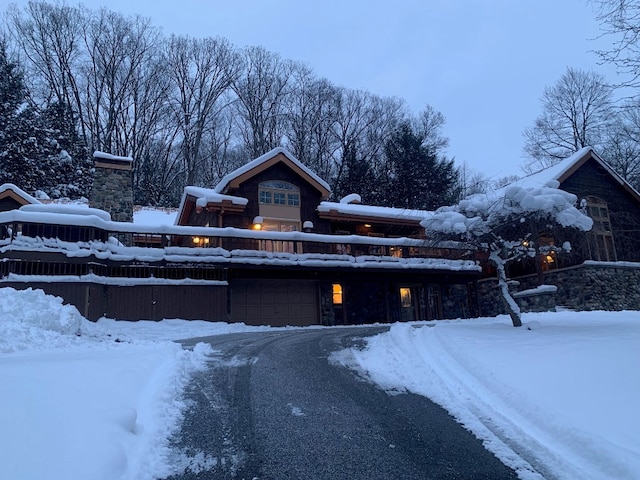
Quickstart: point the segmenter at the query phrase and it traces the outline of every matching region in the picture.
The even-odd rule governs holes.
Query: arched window
[[[590,196],[585,199],[586,203],[587,213],[593,220],[593,226],[590,232],[588,232],[588,238],[589,252],[592,260],[603,261],[615,261],[617,260],[608,207],[606,202],[602,199],[598,197]]]

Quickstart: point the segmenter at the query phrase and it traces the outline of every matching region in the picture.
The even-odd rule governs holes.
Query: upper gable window
[[[271,204],[281,206],[286,206],[299,207],[300,203],[300,192],[298,187],[287,182],[281,181],[267,181],[259,184],[259,200],[260,204]]]

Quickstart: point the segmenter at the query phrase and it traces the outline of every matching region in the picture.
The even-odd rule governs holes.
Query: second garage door
[[[230,282],[231,300],[231,317],[233,322],[243,322],[249,325],[260,325],[283,326],[289,325],[302,326],[319,324],[318,289],[316,281],[292,280],[237,279]]]

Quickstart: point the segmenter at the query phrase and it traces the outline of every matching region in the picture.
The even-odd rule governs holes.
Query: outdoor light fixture
[[[366,223],[365,225],[364,223],[364,227],[369,228],[371,228],[371,224]]]
[[[253,220],[253,229],[256,230],[260,230],[262,229],[262,225],[264,222],[264,220],[262,216],[255,216]]]

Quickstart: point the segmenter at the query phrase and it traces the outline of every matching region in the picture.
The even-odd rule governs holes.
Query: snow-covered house
[[[623,261],[640,262],[640,249],[636,246],[640,232],[640,194],[618,174],[590,147],[585,147],[571,156],[552,166],[514,182],[521,186],[539,186],[558,181],[559,188],[577,196],[581,206],[594,221],[593,228],[572,246],[575,252],[573,262],[589,260],[605,262]],[[551,268],[555,265],[545,265]]]
[[[473,261],[460,260],[467,251],[455,245],[433,245],[426,240],[420,222],[426,212],[362,205],[357,194],[350,195],[338,202],[329,201],[330,186],[283,148],[276,148],[225,176],[218,185],[211,189],[192,187],[185,188],[176,221],[177,225],[243,229],[242,236],[219,238],[203,236],[182,237],[182,245],[194,247],[221,247],[228,251],[254,250],[271,259],[269,263],[249,261],[236,264],[229,272],[231,318],[237,321],[251,322],[257,317],[270,324],[301,321],[309,323],[351,323],[448,317],[473,314],[475,310],[471,285],[479,272]],[[341,261],[346,258],[355,259],[349,265]],[[290,261],[294,256],[297,260],[294,269]]]
[[[419,223],[425,212],[361,205],[356,194],[332,203],[328,184],[282,148],[276,148],[223,178],[218,185],[210,189],[186,186],[175,225],[145,225],[113,220],[113,215],[94,208],[67,210],[25,207],[0,214],[0,224],[5,226],[0,248],[2,282],[16,287],[37,286],[75,303],[88,318],[108,317],[131,319],[178,317],[276,325],[344,324],[473,316],[476,312],[475,283],[481,270],[458,243],[436,244],[426,239]],[[101,153],[95,160],[104,163],[105,174],[128,170],[129,159],[113,158]],[[110,182],[116,185],[115,197],[122,188],[121,182]]]
[[[24,205],[33,204],[39,204],[40,201],[15,185],[10,183],[7,183],[0,186],[0,212],[19,208]]]
[[[619,175],[590,147],[585,147],[569,157],[552,166],[513,182],[518,186],[535,188],[547,185],[553,185],[576,196],[580,207],[592,218],[593,224],[591,230],[584,232],[575,231],[570,239],[571,253],[558,255],[550,254],[512,264],[508,268],[509,277],[519,283],[519,290],[528,291],[541,282],[557,287],[556,304],[580,310],[606,309],[611,310],[640,309],[640,291],[637,287],[640,282],[640,250],[637,246],[637,240],[640,233],[640,193]],[[480,309],[483,314],[500,313],[500,305],[495,304],[491,281],[481,281],[478,285]],[[555,238],[550,232],[536,240],[543,245],[568,240]]]

